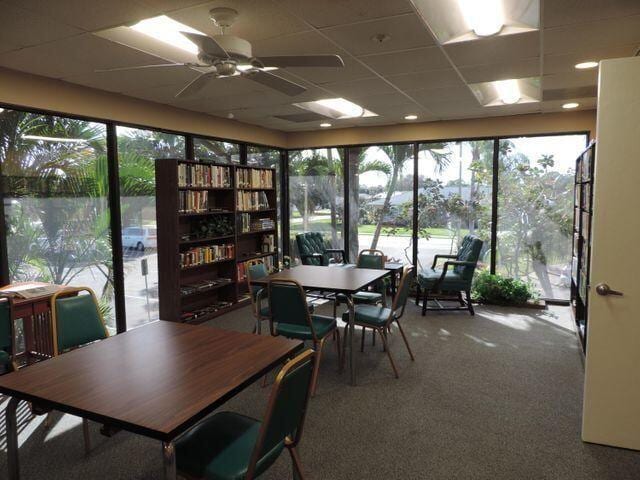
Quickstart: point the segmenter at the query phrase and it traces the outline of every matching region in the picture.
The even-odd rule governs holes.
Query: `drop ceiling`
[[[410,0],[225,0],[221,1],[175,0],[0,0],[0,66],[222,117],[232,116],[238,120],[279,130],[294,131],[318,129],[320,123],[312,117],[305,122],[286,119],[305,119],[304,111],[291,104],[331,97],[344,97],[379,115],[371,118],[332,121],[334,127],[407,123],[402,118],[408,114],[417,114],[420,121],[427,121],[560,111],[563,102],[578,101],[581,109],[594,109],[598,69],[578,71],[573,66],[580,61],[633,56],[640,45],[640,0],[541,0],[540,30],[470,41],[440,45]],[[164,14],[209,35],[220,33],[208,18],[211,7],[230,6],[241,12],[239,18],[228,32],[252,42],[255,56],[315,54],[340,54],[344,60],[345,68],[291,68],[277,73],[308,88],[307,92],[292,98],[242,78],[215,79],[195,97],[178,99],[173,95],[199,73],[188,68],[178,68],[98,73],[94,70],[167,62],[159,57],[95,36],[96,32]],[[482,107],[468,86],[501,79],[540,77],[542,101],[533,103]],[[388,37],[383,42],[371,40],[380,33]]]

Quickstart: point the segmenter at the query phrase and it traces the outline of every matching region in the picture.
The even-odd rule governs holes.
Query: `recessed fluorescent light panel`
[[[437,38],[440,44],[448,44],[479,39],[492,36],[515,34],[539,29],[540,0],[411,0],[424,21]]]
[[[577,69],[589,69],[598,67],[598,62],[594,61],[588,61],[580,63],[579,63],[575,65],[576,70]]]
[[[377,116],[377,114],[343,98],[331,98],[308,102],[294,103],[293,105],[306,110],[334,119],[342,119],[368,117]]]
[[[184,32],[202,34],[202,33],[165,15],[142,20],[129,28],[142,33],[162,42],[166,43],[175,47],[197,55],[198,51],[198,47],[179,32]]]
[[[565,109],[574,109],[578,107],[579,105],[579,103],[574,102],[570,102],[562,105],[562,108]]]
[[[411,114],[404,116],[404,119],[407,120],[416,120],[418,118],[417,115],[413,114]]]
[[[324,128],[328,128],[332,126],[332,124],[327,122],[324,122],[320,124],[320,127]]]
[[[539,77],[530,77],[532,78],[514,79],[508,79],[496,81],[471,84],[469,85],[472,91],[481,105],[485,107],[502,106],[507,105],[538,102],[541,100],[541,94],[540,81]]]

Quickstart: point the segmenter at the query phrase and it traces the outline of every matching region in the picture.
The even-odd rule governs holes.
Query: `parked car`
[[[123,248],[128,248],[135,249],[139,251],[143,251],[147,248],[157,248],[157,228],[153,226],[132,227],[125,227],[122,232],[122,240]]]

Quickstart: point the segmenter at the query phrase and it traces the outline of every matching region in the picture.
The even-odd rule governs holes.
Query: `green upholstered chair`
[[[17,369],[17,365],[13,359],[14,351],[14,342],[13,323],[11,317],[12,300],[10,296],[6,295],[0,295],[0,366],[3,372],[16,371]]]
[[[252,332],[260,334],[262,321],[269,319],[269,307],[266,301],[266,294],[267,292],[265,288],[252,284],[252,281],[266,277],[268,274],[267,268],[263,262],[260,262],[247,266],[247,278],[253,313],[256,320],[256,324]]]
[[[300,479],[304,478],[297,449],[302,433],[309,400],[314,368],[314,351],[307,350],[286,363],[278,374],[271,392],[266,412],[263,421],[231,412],[221,412],[208,417],[182,436],[176,443],[176,462],[179,475],[187,478],[215,480],[252,480],[268,470],[285,448],[290,452],[295,477]]]
[[[324,316],[310,313],[307,306],[305,293],[301,285],[293,280],[271,280],[268,284],[268,291],[270,314],[271,335],[280,335],[290,338],[306,341],[311,341],[317,354],[313,375],[312,396],[316,392],[321,355],[326,339],[332,336],[336,339],[338,355],[340,356],[340,335],[335,317]],[[338,364],[341,366],[340,358]]]
[[[354,304],[376,304],[381,302],[384,304],[386,301],[384,293],[386,289],[386,285],[385,278],[375,283],[371,290],[357,292],[351,297]],[[356,268],[384,269],[385,262],[384,259],[384,255],[382,251],[373,249],[365,249],[360,252],[356,264]]]
[[[416,305],[418,305],[421,290],[423,294],[422,316],[424,316],[427,310],[468,310],[470,314],[475,315],[471,301],[471,288],[474,272],[479,259],[483,243],[478,237],[466,234],[456,255],[436,255],[431,268],[420,271],[417,280]],[[460,303],[460,307],[444,307],[440,305],[436,308],[427,307],[429,298],[436,300],[442,299],[455,300]],[[436,268],[439,258],[450,259],[444,262],[443,268]],[[463,291],[465,295],[465,300],[462,296]]]
[[[106,327],[100,311],[95,293],[89,287],[79,287],[75,288],[68,288],[53,295],[51,299],[51,303],[54,356],[60,355],[66,352],[109,337],[109,333]],[[91,450],[90,443],[88,420],[83,418],[83,430],[86,454]],[[50,415],[45,423],[49,424]]]
[[[300,257],[303,265],[307,265],[326,266],[334,262],[333,256],[340,255],[343,264],[346,257],[344,249],[336,249],[328,248],[327,243],[320,232],[305,232],[296,235],[296,241]]]
[[[401,334],[412,361],[414,361],[414,357],[409,345],[407,338],[400,324],[399,320],[403,315],[409,294],[409,291],[413,278],[414,267],[410,266],[406,266],[403,270],[402,278],[391,308],[375,305],[356,305],[354,310],[355,316],[354,321],[355,325],[365,328],[371,328],[381,336],[384,348],[387,354],[396,378],[400,378],[392,356],[388,346],[387,335],[393,323],[396,323]],[[348,329],[349,312],[343,313],[343,321],[348,324],[344,329]],[[345,353],[343,350],[343,358]],[[344,343],[346,346],[346,339]]]

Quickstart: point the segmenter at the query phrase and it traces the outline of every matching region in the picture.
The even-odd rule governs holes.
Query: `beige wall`
[[[588,131],[595,135],[595,110],[514,116],[369,127],[360,127],[302,132],[282,132],[147,101],[7,69],[0,68],[0,103],[22,106],[158,128],[205,135],[228,139],[289,148],[332,146],[410,141],[518,135],[565,132]]]
[[[483,137],[586,131],[590,132],[591,138],[595,137],[595,128],[596,114],[595,110],[496,117],[490,118],[444,121],[386,126],[362,127],[302,132],[288,132],[287,137],[287,145],[291,148],[348,145],[426,140],[436,140]]]
[[[228,139],[282,147],[286,146],[286,135],[281,132],[230,120],[190,111],[122,95],[81,86],[48,78],[0,68],[0,103],[66,113],[178,131],[206,135]]]

